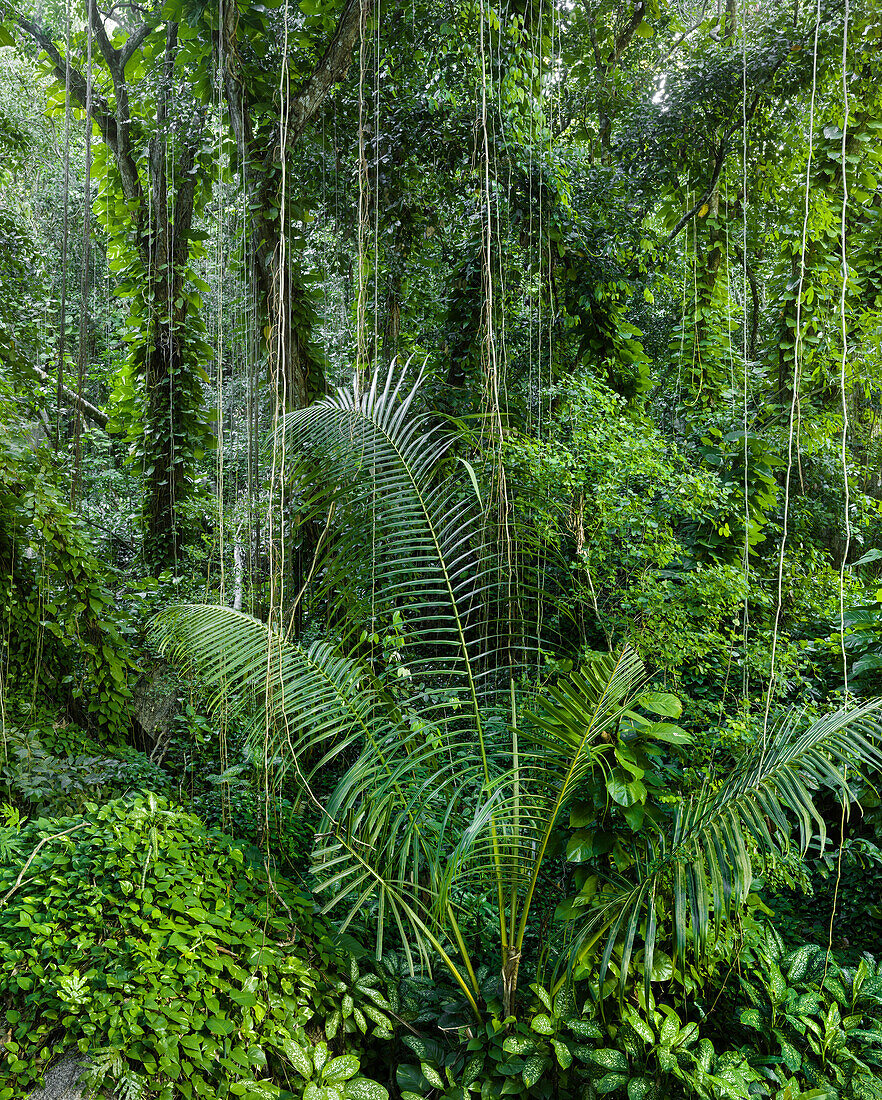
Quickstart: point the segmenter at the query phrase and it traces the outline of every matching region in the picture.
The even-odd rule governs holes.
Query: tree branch
[[[745,128],[752,119],[762,98],[763,91],[762,87],[754,97],[749,107],[731,125],[721,139],[710,183],[696,205],[681,218],[669,235],[666,243],[670,244],[684,227],[710,198],[718,181],[728,150],[728,142],[738,129]],[[786,53],[780,56],[768,73],[765,84],[769,83],[788,56]]]
[[[132,32],[127,40],[119,50],[120,60],[120,66],[124,76],[125,68],[137,50],[141,47],[153,28],[146,23],[142,23],[134,32]]]
[[[333,87],[343,79],[348,71],[355,43],[366,22],[371,10],[371,0],[346,0],[335,31],[322,57],[306,80],[302,84],[291,107],[291,117],[284,137],[286,145],[296,143],[307,125]]]
[[[195,204],[194,200],[197,180],[196,165],[196,156],[201,144],[207,113],[203,106],[197,109],[197,116],[182,139],[183,150],[176,168],[180,182],[177,189],[175,207],[174,230],[174,252],[172,259],[175,284],[175,295],[179,294],[179,284],[189,253],[189,241]]]
[[[41,382],[52,387],[66,404],[77,409],[88,419],[106,431],[109,418],[105,413],[80,395],[62,384],[59,388],[56,380],[34,364],[29,365]]]
[[[106,99],[92,89],[91,114],[101,133],[103,139],[114,155],[119,169],[124,193],[128,201],[137,200],[141,198],[141,186],[135,163],[129,151],[129,122],[126,97],[126,109],[120,124]],[[17,26],[30,36],[50,59],[57,79],[69,86],[71,95],[85,111],[90,96],[86,78],[80,69],[65,59],[46,30],[23,16],[13,15],[13,19]]]
[[[67,82],[68,64],[46,30],[22,16],[13,15],[12,19],[24,32],[30,36],[47,55],[52,63],[56,78],[63,83]],[[105,141],[115,151],[117,143],[116,122],[110,107],[105,98],[92,92],[92,114],[101,131]],[[71,94],[84,110],[86,106],[88,91],[86,79],[82,72],[71,63],[69,67],[69,85]]]
[[[92,25],[93,35],[98,42],[99,48],[115,79],[115,70],[118,63],[118,52],[112,45],[107,35],[103,17],[97,6],[97,0],[88,0],[89,16]]]
[[[711,179],[706,189],[696,204],[681,217],[667,238],[668,245],[672,242],[683,228],[701,209],[710,198],[717,184],[728,152],[727,141],[725,137],[721,142],[715,160]]]
[[[646,9],[646,0],[638,0],[635,6],[629,21],[614,41],[613,50],[609,57],[606,68],[607,72],[611,71],[615,66],[621,54],[628,46],[637,28],[643,20]]]
[[[704,20],[705,13],[707,9],[707,0],[704,0],[698,20],[690,27],[679,34],[665,55],[660,60],[658,64],[659,70],[667,63],[682,43],[692,35],[701,25]]]
[[[600,54],[598,45],[593,10],[586,13],[588,17],[588,31],[594,57],[596,69],[601,78],[604,76],[604,66]]]
[[[130,138],[131,116],[128,85],[125,76],[125,63],[130,59],[138,45],[143,42],[149,28],[145,30],[145,23],[138,29],[135,47],[128,54],[125,60],[123,50],[131,44],[132,37],[122,49],[118,50],[112,45],[106,31],[103,18],[97,6],[97,0],[89,0],[90,19],[94,34],[113,81],[115,97],[115,117],[117,125],[117,143],[114,151],[126,198],[130,201],[140,197],[141,188],[135,159],[132,155]],[[138,35],[143,29],[144,35]]]
[[[271,148],[261,162],[257,159],[249,105],[241,74],[227,61],[223,75],[225,96],[229,113],[231,129],[242,161],[242,169],[247,188],[255,206],[255,230],[253,236],[253,257],[259,282],[266,300],[270,302],[273,292],[273,270],[272,246],[265,236],[266,222],[259,212],[266,208],[273,180],[272,165],[276,150]],[[371,9],[371,0],[346,0],[334,33],[322,57],[305,81],[291,104],[289,121],[281,139],[287,148],[294,144],[333,87],[344,78],[350,63],[354,45]],[[235,5],[229,5],[220,31],[227,59],[235,57]]]

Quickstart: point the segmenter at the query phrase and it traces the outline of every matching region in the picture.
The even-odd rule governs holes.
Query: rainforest
[[[0,1100],[596,1100],[880,1100],[882,1081],[882,12],[872,0],[294,0],[0,0]]]

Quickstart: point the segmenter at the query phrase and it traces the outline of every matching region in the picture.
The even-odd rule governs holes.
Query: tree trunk
[[[232,132],[239,154],[245,186],[250,199],[252,223],[251,255],[265,323],[269,330],[270,359],[273,383],[287,408],[302,408],[326,389],[322,363],[310,344],[316,312],[284,237],[285,228],[278,207],[281,179],[278,158],[296,147],[307,126],[333,88],[347,73],[356,41],[371,10],[371,0],[345,0],[337,26],[320,60],[288,101],[286,116],[275,119],[271,141],[257,140],[248,83],[237,42],[238,8],[222,0],[221,28],[215,36],[215,47],[223,72],[224,92]]]
[[[157,132],[148,144],[153,222],[152,232],[141,233],[140,249],[145,268],[151,275],[148,296],[150,314],[144,364],[144,383],[146,399],[145,452],[149,462],[143,511],[145,528],[144,558],[155,573],[177,567],[178,549],[184,542],[179,505],[186,492],[187,449],[176,446],[186,402],[184,382],[189,369],[182,352],[188,313],[187,300],[182,295],[195,200],[195,153],[201,136],[203,113],[197,113],[197,121],[184,143],[176,173],[180,183],[170,196],[168,163],[169,97],[177,48],[178,24],[169,22],[166,29],[165,73],[157,99]]]

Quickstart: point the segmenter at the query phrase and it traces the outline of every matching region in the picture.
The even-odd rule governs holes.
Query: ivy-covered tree
[[[189,59],[177,23],[148,12],[131,24],[121,11],[112,16],[94,0],[87,0],[84,27],[71,39],[71,49],[50,29],[23,14],[12,14],[12,21],[45,55],[51,73],[91,123],[104,144],[93,151],[92,168],[101,185],[94,212],[105,225],[110,237],[109,260],[129,301],[129,355],[117,378],[112,404],[113,426],[128,433],[134,457],[144,470],[144,557],[155,572],[174,567],[184,536],[183,503],[191,489],[194,455],[211,441],[201,384],[212,351],[203,338],[199,284],[192,270],[194,215],[209,195],[212,176],[203,146],[208,108],[191,91],[192,75],[184,76]]]

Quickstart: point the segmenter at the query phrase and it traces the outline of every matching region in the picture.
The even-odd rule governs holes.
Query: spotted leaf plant
[[[360,1075],[360,1059],[351,1053],[332,1057],[325,1041],[312,1044],[302,1030],[285,1042],[284,1051],[291,1064],[303,1080],[303,1100],[388,1100],[389,1095],[384,1086]]]

